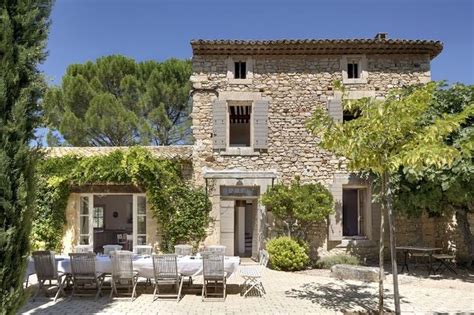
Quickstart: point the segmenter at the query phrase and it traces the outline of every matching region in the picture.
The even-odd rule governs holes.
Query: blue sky
[[[59,84],[68,64],[81,63],[109,54],[121,54],[140,60],[154,59],[160,61],[173,57],[180,58],[191,58],[192,52],[189,43],[191,39],[244,39],[319,38],[371,38],[378,32],[387,32],[390,38],[442,40],[445,49],[432,63],[432,79],[474,84],[474,1],[468,0],[279,0],[63,0],[56,0],[52,13],[52,22],[48,44],[49,55],[44,64],[40,66],[52,84]],[[44,135],[45,129],[38,131],[40,137]]]
[[[91,0],[56,0],[52,15],[52,22],[48,44],[49,56],[41,68],[54,83],[59,83],[68,65],[72,63],[81,63],[107,54],[123,54],[138,60],[156,59],[161,61],[171,57],[191,58],[190,40],[198,38],[217,39],[341,38],[371,38],[378,32],[388,32],[390,38],[422,39],[440,39],[444,44],[444,51],[432,62],[432,75],[435,80],[444,80],[474,84],[474,1],[466,0],[331,0],[239,0]]]

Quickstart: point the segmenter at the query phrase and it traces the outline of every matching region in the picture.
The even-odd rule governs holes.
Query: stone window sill
[[[226,151],[222,151],[221,150],[220,155],[227,156],[259,156],[260,154],[260,152],[256,151],[253,150],[255,149],[248,147],[240,147],[242,148],[236,147],[232,147],[234,148],[227,148],[227,150]]]
[[[372,247],[376,245],[375,241],[370,240],[366,237],[356,236],[358,237],[343,237],[342,242],[335,247],[340,248],[344,248],[353,246],[362,247]]]
[[[367,79],[365,78],[361,78],[357,79],[345,79],[343,80],[343,84],[348,85],[350,85],[355,84],[353,85],[360,84],[367,84]]]
[[[234,85],[245,84],[252,84],[253,80],[254,79],[249,78],[245,79],[240,79],[230,78],[228,79],[229,83],[230,84]]]

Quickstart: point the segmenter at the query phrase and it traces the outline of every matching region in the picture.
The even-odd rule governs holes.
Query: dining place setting
[[[56,287],[55,301],[61,296],[67,296],[65,290],[70,290],[69,298],[76,296],[93,296],[97,299],[102,296],[104,289],[110,290],[109,298],[126,295],[130,297],[132,302],[137,296],[137,287],[139,283],[145,288],[153,285],[153,301],[162,298],[174,297],[178,303],[183,294],[183,284],[188,283],[184,290],[191,289],[194,277],[202,277],[201,297],[203,301],[210,299],[220,299],[225,300],[226,294],[227,280],[239,271],[240,257],[225,255],[225,245],[211,245],[194,254],[192,245],[183,244],[175,246],[174,254],[154,254],[150,245],[135,250],[135,252],[122,250],[119,246],[105,245],[103,253],[96,254],[91,251],[56,255],[51,251],[34,251],[28,261],[26,278],[35,273],[38,280],[38,287],[32,299],[33,301],[42,291],[48,296],[49,288]],[[251,286],[258,288],[258,282]]]

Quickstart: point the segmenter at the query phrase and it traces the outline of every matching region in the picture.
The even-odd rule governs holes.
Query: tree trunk
[[[291,237],[291,222],[288,222],[284,220],[283,221],[287,227],[287,231],[288,237],[292,238]]]
[[[468,256],[467,267],[471,267],[473,265],[474,253],[474,241],[473,236],[470,229],[470,226],[467,215],[468,211],[465,209],[456,208],[456,212],[455,213],[457,222],[461,233],[462,233],[465,246],[467,247],[468,252]]]
[[[384,272],[384,233],[385,199],[385,184],[383,180],[382,181],[381,186],[382,200],[381,206],[382,205],[380,221],[380,228],[379,251],[379,314],[384,314],[384,288],[383,284]]]
[[[386,194],[386,208],[388,212],[389,225],[390,239],[391,261],[393,280],[394,299],[395,309],[396,314],[401,314],[400,305],[399,293],[398,280],[397,265],[396,254],[396,241],[394,217],[394,211],[392,205],[392,197],[389,176],[385,171],[383,181],[385,182]]]

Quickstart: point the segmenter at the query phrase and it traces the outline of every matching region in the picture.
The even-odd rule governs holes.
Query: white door
[[[245,253],[245,217],[246,207],[244,206],[238,206],[240,207],[236,207],[237,217],[237,223],[236,221],[237,230],[235,231],[238,245],[238,254],[240,255],[244,255]]]
[[[221,200],[220,203],[220,244],[226,246],[226,250],[225,254],[229,256],[233,256],[234,254],[234,208],[235,202],[232,200]]]
[[[134,194],[133,197],[133,248],[135,249],[137,245],[147,245],[146,228],[146,196],[144,195]]]
[[[93,238],[93,194],[85,194],[80,196],[79,211],[78,210],[79,216],[78,220],[79,224],[78,226],[79,230],[79,245],[90,245],[94,249]]]

